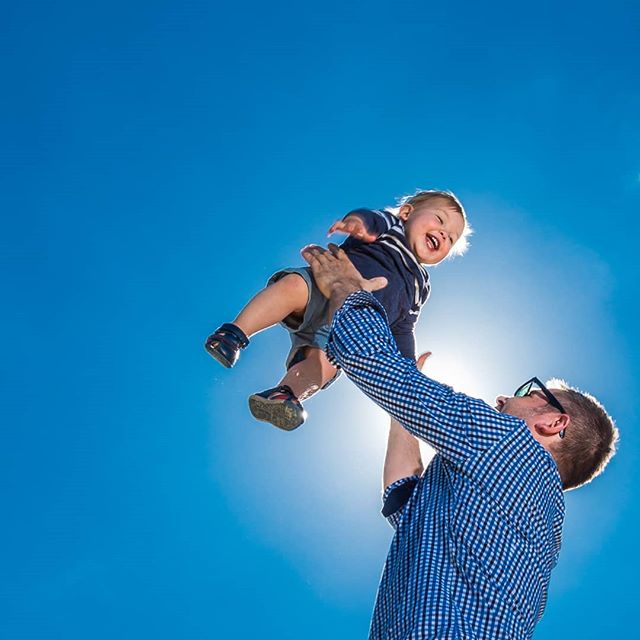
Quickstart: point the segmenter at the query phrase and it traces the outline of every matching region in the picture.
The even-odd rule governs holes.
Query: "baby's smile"
[[[440,245],[439,241],[437,237],[429,233],[425,235],[427,243],[427,246],[434,251],[437,251]]]

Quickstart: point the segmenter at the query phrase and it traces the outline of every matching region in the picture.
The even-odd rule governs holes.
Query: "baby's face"
[[[435,197],[425,202],[419,203],[411,210],[405,210],[403,206],[400,211],[400,215],[405,221],[405,233],[410,248],[421,263],[433,265],[438,263],[446,257],[455,243],[462,235],[464,228],[464,221],[461,214],[456,210],[446,198]],[[404,210],[407,215],[402,215]]]

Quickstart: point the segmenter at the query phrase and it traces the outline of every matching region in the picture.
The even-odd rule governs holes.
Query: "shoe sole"
[[[248,401],[250,410],[253,416],[258,420],[270,423],[279,428],[286,431],[292,431],[304,423],[306,415],[305,411],[301,417],[296,409],[281,402],[269,400],[255,394],[250,396]]]
[[[214,349],[210,348],[211,347],[205,343],[205,351],[223,366],[226,368],[232,368],[232,363]]]

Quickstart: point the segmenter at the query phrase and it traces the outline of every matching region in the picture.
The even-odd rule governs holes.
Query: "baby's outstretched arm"
[[[364,242],[372,242],[376,240],[378,236],[375,234],[370,232],[362,219],[355,215],[349,215],[343,219],[333,223],[328,232],[329,236],[334,233],[338,232],[347,234],[355,238]]]

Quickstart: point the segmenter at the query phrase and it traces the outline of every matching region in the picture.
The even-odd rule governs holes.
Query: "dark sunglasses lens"
[[[528,382],[530,383],[526,383],[517,389],[514,395],[516,397],[523,397],[528,395],[531,389],[533,382]]]

